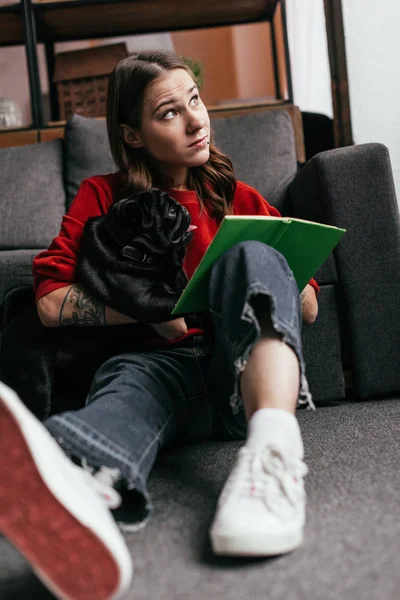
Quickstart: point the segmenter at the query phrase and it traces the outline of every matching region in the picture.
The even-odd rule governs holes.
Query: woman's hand
[[[150,324],[156,330],[159,335],[168,340],[174,340],[181,337],[187,333],[187,327],[184,318],[181,317],[174,320],[156,324]]]
[[[300,296],[301,302],[302,316],[304,323],[312,324],[315,320],[318,314],[318,303],[315,291],[313,287],[308,283],[302,292],[301,292]]]

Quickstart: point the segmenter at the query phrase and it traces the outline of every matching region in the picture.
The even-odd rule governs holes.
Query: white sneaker
[[[216,515],[210,530],[210,534],[213,551],[218,555],[268,556],[290,552],[302,544],[305,520],[305,495],[303,479],[308,470],[304,462],[291,456],[285,451],[274,446],[268,446],[261,450],[255,451],[244,446],[239,452],[235,465],[224,487],[218,503]]]
[[[28,560],[39,577],[58,599],[65,600],[116,600],[121,598],[128,589],[132,576],[132,564],[130,555],[123,538],[105,503],[87,481],[87,475],[70,461],[46,429],[24,406],[14,391],[0,382],[0,530],[19,550]]]

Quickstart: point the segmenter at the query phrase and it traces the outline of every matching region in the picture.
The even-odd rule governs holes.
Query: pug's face
[[[111,207],[107,215],[107,229],[121,249],[127,246],[133,247],[149,256],[161,257],[184,256],[187,244],[191,241],[195,227],[191,226],[191,220],[189,212],[165,192],[155,188],[147,192],[130,196],[115,203]]]

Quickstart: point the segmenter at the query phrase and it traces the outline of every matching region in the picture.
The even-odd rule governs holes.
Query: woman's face
[[[209,158],[210,122],[207,110],[200,98],[199,91],[189,74],[183,69],[178,68],[173,70],[153,81],[148,87],[145,94],[141,127],[132,131],[135,136],[136,145],[130,144],[138,148],[143,147],[150,153],[158,165],[162,173],[171,176],[174,182],[174,187],[184,187],[186,181],[188,168],[203,165]]]

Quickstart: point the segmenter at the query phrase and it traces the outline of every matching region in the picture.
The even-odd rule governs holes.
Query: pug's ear
[[[125,143],[133,148],[140,148],[144,146],[143,142],[142,137],[137,129],[134,129],[122,123],[119,127],[121,136]]]

